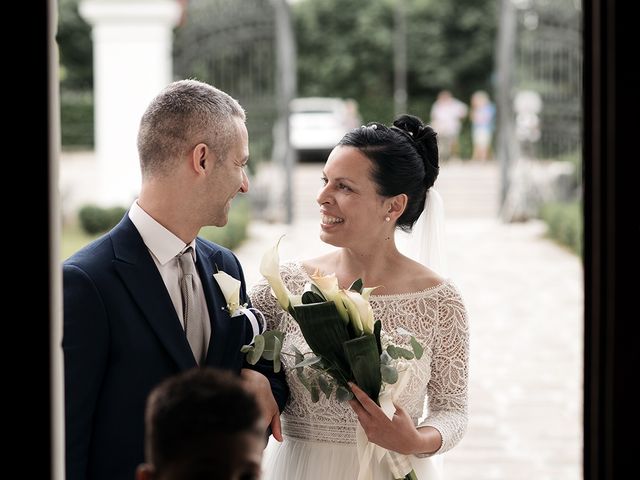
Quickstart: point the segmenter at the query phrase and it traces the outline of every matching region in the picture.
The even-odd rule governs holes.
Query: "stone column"
[[[119,205],[127,208],[140,191],[140,174],[136,143],[139,121],[148,103],[164,86],[172,81],[172,30],[178,21],[182,10],[177,0],[81,0],[80,13],[93,26],[95,135],[95,149],[100,185],[96,185],[96,201],[106,206]]]

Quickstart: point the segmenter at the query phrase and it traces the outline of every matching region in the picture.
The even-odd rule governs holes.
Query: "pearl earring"
[[[385,219],[386,222],[389,222],[390,221],[390,217],[388,216],[386,216]]]

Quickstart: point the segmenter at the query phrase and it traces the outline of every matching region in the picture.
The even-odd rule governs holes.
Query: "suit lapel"
[[[143,313],[162,344],[182,370],[196,366],[196,363],[170,297],[167,291],[161,276],[139,234],[126,215],[125,218],[113,232],[112,237],[116,258],[114,262],[114,266],[126,288],[131,292],[132,297]]]
[[[225,362],[225,350],[228,346],[228,341],[231,337],[229,331],[231,324],[231,320],[228,312],[226,309],[226,302],[222,293],[213,275],[217,270],[224,270],[224,259],[221,251],[207,252],[198,243],[197,250],[197,267],[202,283],[206,299],[212,327],[211,339],[208,348],[206,364],[214,366],[224,366]]]

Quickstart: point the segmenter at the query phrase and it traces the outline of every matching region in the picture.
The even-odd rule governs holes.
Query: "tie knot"
[[[193,259],[192,251],[192,247],[187,247],[183,252],[178,255],[178,260],[182,271],[184,275],[195,275],[196,273],[195,265]]]

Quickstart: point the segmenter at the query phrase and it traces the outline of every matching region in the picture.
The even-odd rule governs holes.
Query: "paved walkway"
[[[445,457],[446,480],[577,480],[581,478],[582,422],[582,267],[578,258],[544,237],[546,227],[539,222],[506,225],[496,219],[498,172],[494,164],[485,165],[452,163],[443,165],[438,187],[444,199],[447,216],[448,257],[450,274],[462,292],[469,312],[471,345],[469,424],[466,436],[458,446]],[[258,267],[263,252],[285,233],[280,250],[282,259],[311,257],[331,248],[318,240],[318,213],[313,200],[320,185],[319,177],[320,165],[302,167],[296,174],[296,204],[300,207],[293,225],[252,222],[249,239],[237,251],[250,285],[259,279]]]

